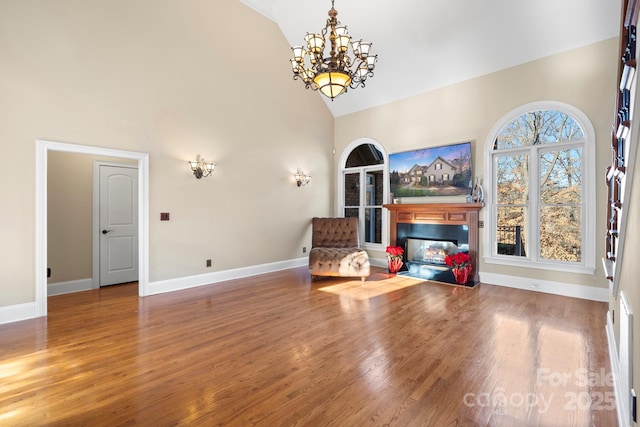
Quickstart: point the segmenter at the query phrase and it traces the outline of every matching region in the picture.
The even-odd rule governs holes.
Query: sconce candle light
[[[195,161],[189,161],[190,166],[193,173],[197,179],[210,176],[214,170],[216,165],[211,162],[207,162],[202,158],[198,155]]]
[[[298,187],[306,185],[310,180],[312,176],[308,175],[307,175],[299,169],[298,169],[294,176]]]

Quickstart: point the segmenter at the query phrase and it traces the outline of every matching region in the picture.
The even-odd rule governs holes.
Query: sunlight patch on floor
[[[339,296],[352,298],[357,300],[362,301],[422,283],[424,283],[424,280],[411,278],[406,276],[394,276],[382,280],[368,281],[354,280],[319,288],[320,291],[331,293]]]

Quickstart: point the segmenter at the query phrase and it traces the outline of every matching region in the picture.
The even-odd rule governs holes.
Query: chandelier
[[[307,33],[305,37],[306,46],[296,46],[291,48],[294,56],[291,60],[294,79],[301,79],[307,89],[318,90],[332,100],[350,88],[354,89],[359,86],[364,87],[367,77],[372,77],[377,55],[370,55],[369,51],[372,44],[361,40],[352,41],[345,26],[341,26],[336,17],[338,13],[334,6],[334,0],[332,0],[332,6],[328,13],[329,17],[323,30],[318,34]],[[327,35],[330,48],[329,56],[325,56],[324,51]]]

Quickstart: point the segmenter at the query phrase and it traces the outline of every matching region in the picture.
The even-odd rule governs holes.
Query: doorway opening
[[[148,193],[148,153],[143,153],[57,142],[38,140],[36,144],[36,257],[35,261],[36,295],[36,317],[47,316],[47,255],[48,233],[47,191],[48,181],[47,172],[48,152],[56,151],[122,159],[134,161],[138,168],[137,197],[137,205],[138,229],[137,233],[138,287],[138,296],[145,296],[149,294],[148,285],[149,270],[148,261],[149,250],[148,245],[148,232],[149,228],[148,219],[149,202]]]

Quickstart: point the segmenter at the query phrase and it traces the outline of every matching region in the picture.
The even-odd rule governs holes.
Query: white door
[[[99,285],[104,286],[135,281],[138,281],[138,233],[137,214],[138,198],[137,191],[138,187],[137,182],[138,171],[135,167],[100,165],[99,192],[99,253],[100,264]]]

